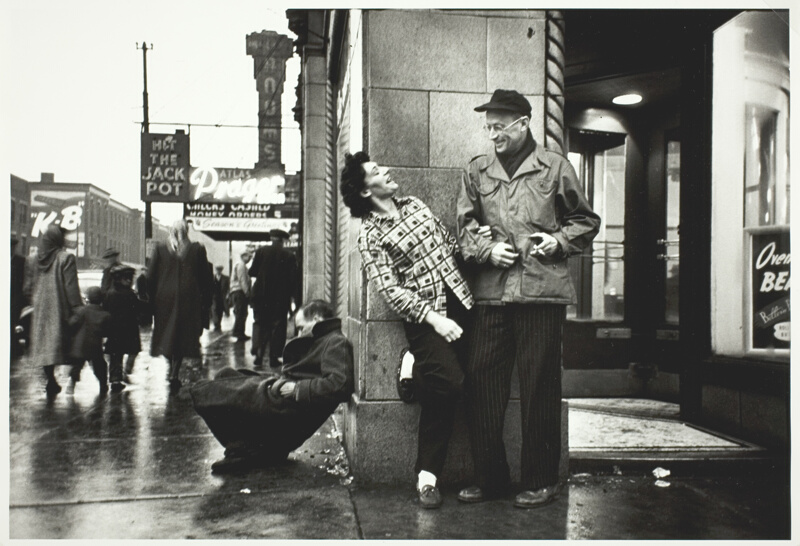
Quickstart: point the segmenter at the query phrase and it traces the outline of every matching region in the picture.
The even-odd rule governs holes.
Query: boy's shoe
[[[100,382],[99,388],[99,392],[101,396],[103,396],[107,394],[109,390],[109,386],[107,382],[103,381],[104,382]]]
[[[169,390],[170,394],[177,394],[180,390],[182,386],[182,382],[178,379],[172,379],[170,380],[169,381]]]
[[[48,381],[46,385],[46,394],[49,396],[54,396],[61,392],[62,388],[56,381]]]
[[[72,378],[66,388],[65,393],[67,395],[74,395],[74,394],[76,383]]]
[[[126,388],[125,384],[121,382],[112,382],[111,385],[111,391],[115,393],[116,393],[120,392]]]

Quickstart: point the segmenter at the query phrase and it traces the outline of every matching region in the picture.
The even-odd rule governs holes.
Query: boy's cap
[[[85,293],[87,301],[93,304],[98,304],[102,303],[102,292],[99,286],[92,286],[87,289]]]
[[[110,274],[114,277],[123,277],[127,275],[131,276],[135,273],[135,269],[130,266],[122,264],[114,265],[110,270]]]
[[[107,248],[102,255],[102,259],[107,259],[111,258],[120,254],[120,252],[114,248]]]

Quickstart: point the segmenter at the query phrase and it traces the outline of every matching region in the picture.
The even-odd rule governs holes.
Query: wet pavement
[[[439,510],[422,510],[416,503],[413,487],[361,487],[349,474],[341,442],[340,415],[335,415],[282,466],[222,477],[210,474],[210,463],[222,456],[223,450],[194,411],[186,386],[228,365],[253,367],[248,344],[233,343],[227,333],[207,332],[203,337],[204,358],[181,371],[185,386],[178,395],[168,395],[166,361],[143,352],[137,359],[130,386],[122,392],[101,397],[89,366],[85,367],[74,395],[59,394],[53,401],[46,398],[41,370],[26,368],[24,360],[11,361],[9,411],[8,537],[14,542],[32,539],[364,539],[706,539],[789,539],[789,481],[780,464],[762,464],[731,468],[729,472],[706,472],[710,467],[674,466],[669,475],[652,475],[655,467],[670,469],[670,456],[686,456],[693,446],[707,463],[709,450],[746,458],[764,452],[755,446],[710,434],[685,436],[668,405],[631,401],[570,401],[571,476],[555,502],[533,511],[512,508],[513,497],[474,505],[458,504],[455,487],[443,487],[445,505]],[[612,435],[613,419],[643,419],[634,429],[654,431],[627,444]],[[586,471],[580,462],[593,459],[605,462]],[[57,372],[63,386],[67,385],[67,368]],[[149,347],[149,337],[142,335],[143,347]],[[223,332],[231,328],[228,318],[223,323]]]

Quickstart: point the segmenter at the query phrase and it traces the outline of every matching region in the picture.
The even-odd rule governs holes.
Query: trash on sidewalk
[[[620,466],[616,465],[614,465],[613,468],[613,474],[616,475],[622,475],[622,472]]]
[[[666,487],[670,487],[671,485],[671,483],[667,481],[661,480],[656,480],[655,483],[656,486],[664,488]]]
[[[656,467],[652,472],[653,476],[658,479],[660,479],[668,476],[672,473],[668,470],[660,467]]]
[[[251,492],[252,491],[248,488],[244,488],[240,490],[240,493],[245,494],[250,494]]]

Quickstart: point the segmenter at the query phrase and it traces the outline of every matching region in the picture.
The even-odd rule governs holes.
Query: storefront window
[[[742,13],[714,33],[714,73],[712,167],[713,208],[712,217],[712,342],[715,352],[734,356],[751,355],[788,359],[790,344],[790,263],[789,90],[788,13],[751,11]]]

